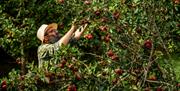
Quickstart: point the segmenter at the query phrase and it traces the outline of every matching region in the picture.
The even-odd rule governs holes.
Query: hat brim
[[[58,24],[56,23],[52,23],[50,24],[46,27],[45,32],[50,29],[57,29],[58,28]]]

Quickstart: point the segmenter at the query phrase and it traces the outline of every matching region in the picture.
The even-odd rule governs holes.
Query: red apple
[[[93,35],[92,34],[88,34],[84,36],[85,38],[89,39],[93,39]]]
[[[2,85],[7,85],[7,84],[6,80],[3,80],[1,84]]]
[[[114,55],[113,51],[111,50],[110,49],[107,53],[108,56],[111,57]]]
[[[110,57],[112,58],[110,59],[114,60],[118,60],[120,58],[116,55],[114,55]]]
[[[7,85],[4,85],[1,87],[1,91],[7,91]]]
[[[144,45],[145,48],[150,49],[152,48],[152,41],[148,39],[149,40],[145,40]]]
[[[76,86],[74,84],[70,84],[67,89],[69,91],[77,91]]]
[[[61,64],[65,65],[66,64],[66,60],[62,60],[61,63]]]
[[[99,16],[101,12],[99,11],[101,10],[97,10],[93,13],[97,16]]]
[[[118,68],[114,70],[115,73],[119,75],[122,75],[123,74],[123,70],[122,70]]]
[[[118,11],[115,11],[113,14],[113,18],[116,20],[119,18],[120,14]]]
[[[105,42],[109,42],[111,37],[109,33],[107,36],[106,34],[105,41]]]

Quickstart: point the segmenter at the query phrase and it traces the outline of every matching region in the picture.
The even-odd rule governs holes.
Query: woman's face
[[[47,38],[48,43],[52,43],[50,44],[57,42],[60,38],[60,36],[57,30],[55,29],[50,29],[46,31],[45,34],[45,38]]]

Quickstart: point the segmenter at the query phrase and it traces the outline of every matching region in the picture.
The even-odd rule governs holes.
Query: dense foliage
[[[1,79],[1,90],[33,90],[48,90],[55,91],[60,90],[77,91],[117,91],[126,90],[124,91],[133,90],[158,90],[156,91],[169,90],[171,91],[176,90],[180,87],[179,79],[180,72],[175,73],[174,68],[172,64],[173,60],[172,56],[177,55],[178,57],[180,51],[179,8],[180,0],[10,0],[6,1],[2,0],[0,2],[0,42],[1,46],[7,50],[13,57],[17,58],[18,63],[22,66],[20,70],[12,70],[7,77]],[[36,54],[38,45],[40,45],[40,41],[36,37],[36,32],[40,25],[45,23],[47,24],[55,22],[59,24],[59,32],[63,34],[69,30],[72,22],[76,17],[78,26],[88,23],[88,27],[85,33],[77,43],[66,46],[62,46],[58,54],[54,56],[55,65],[48,66],[48,69],[38,69],[36,64],[37,60]]]

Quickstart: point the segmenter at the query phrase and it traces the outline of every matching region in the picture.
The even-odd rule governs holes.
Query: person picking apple
[[[85,24],[81,26],[77,29],[77,25],[75,24],[76,20],[74,20],[69,31],[63,36],[61,37],[57,29],[58,29],[58,25],[56,23],[48,24],[42,24],[39,28],[37,32],[37,38],[41,41],[41,45],[38,48],[37,55],[38,53],[38,66],[39,68],[43,67],[43,66],[46,62],[51,61],[50,63],[53,62],[53,56],[58,50],[62,45],[67,45],[73,41],[79,40],[81,35],[82,35],[85,30],[87,26],[87,24]]]

